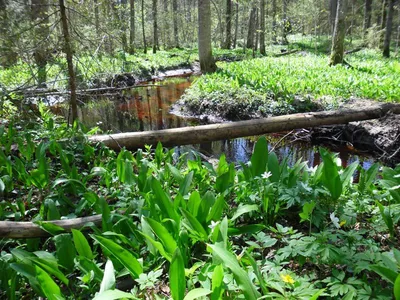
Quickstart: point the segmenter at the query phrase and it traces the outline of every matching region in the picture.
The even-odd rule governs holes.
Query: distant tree
[[[289,31],[290,23],[287,16],[287,12],[288,0],[282,0],[283,3],[282,8],[283,17],[282,22],[282,43],[286,45],[287,43],[288,45],[287,35]]]
[[[238,35],[239,27],[239,3],[237,0],[235,6],[236,7],[235,12],[235,29],[233,43],[233,48],[236,48]]]
[[[156,52],[158,48],[158,27],[157,20],[158,16],[157,11],[157,0],[153,0],[153,8],[152,6],[153,12],[153,53],[157,53]]]
[[[368,30],[371,26],[372,5],[372,0],[365,0],[364,5],[364,14],[363,31],[365,37],[366,35]]]
[[[135,52],[135,0],[130,0],[130,24],[129,47],[129,53],[132,54]]]
[[[216,69],[216,65],[214,59],[212,55],[211,38],[211,17],[210,0],[198,0],[198,43],[199,57],[201,70],[203,73],[214,72]]]
[[[330,65],[334,65],[343,63],[344,55],[344,50],[345,28],[345,19],[347,4],[347,0],[337,0],[337,10],[334,30],[332,40],[332,45],[330,59]]]
[[[330,9],[329,7],[330,16],[329,14],[330,18],[329,17],[330,23],[331,33],[333,33],[335,26],[336,14],[337,12],[338,0],[330,0],[329,3]]]
[[[146,41],[145,26],[145,22],[144,5],[144,0],[142,0],[141,5],[142,28],[143,43],[144,51],[145,55],[147,52],[147,45]]]
[[[174,42],[174,46],[175,48],[179,48],[180,47],[179,40],[178,21],[178,4],[177,0],[172,0],[173,12],[173,24]]]
[[[265,23],[265,0],[260,0],[260,52],[263,56],[264,55],[266,54],[265,45],[265,30],[266,32]]]
[[[272,13],[271,11],[272,17],[272,41],[275,45],[277,42],[277,21],[276,23],[277,7],[276,0],[272,0]]]
[[[253,1],[250,14],[248,29],[247,40],[246,47],[250,49],[253,49],[254,45],[254,41],[256,28],[256,18],[257,8],[255,5],[255,1]]]
[[[70,93],[70,102],[72,114],[72,124],[78,118],[77,109],[76,83],[76,78],[73,63],[72,49],[71,45],[71,41],[68,24],[64,0],[59,0],[60,12],[61,21],[62,29],[64,40],[64,51],[66,55],[67,64],[68,68],[69,79]]]
[[[389,0],[388,7],[387,17],[386,24],[385,34],[383,46],[383,56],[386,57],[390,57],[390,46],[392,31],[393,24],[394,6],[396,0]]]
[[[225,41],[223,47],[223,48],[228,49],[230,49],[232,40],[231,32],[232,14],[232,0],[225,0],[226,2],[225,22]]]

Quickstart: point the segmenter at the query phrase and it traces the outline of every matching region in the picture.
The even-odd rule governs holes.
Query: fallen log
[[[24,222],[4,221],[0,221],[0,238],[9,238],[16,239],[29,238],[48,237],[52,235],[44,230],[38,225],[32,222]],[[63,228],[66,232],[70,232],[72,228],[73,229],[81,229],[85,224],[92,223],[96,226],[100,226],[102,222],[102,215],[95,215],[91,216],[79,218],[62,220],[48,221],[43,222],[46,223],[51,223]]]
[[[306,128],[324,125],[342,124],[354,121],[359,121],[378,118],[382,117],[389,112],[400,114],[400,104],[395,104],[385,103],[366,108],[329,111],[306,113],[302,113],[259,119],[244,121],[177,128],[153,131],[120,133],[116,134],[102,135],[97,135],[89,137],[90,142],[100,142],[115,150],[120,150],[123,146],[129,150],[134,150],[142,147],[145,145],[156,145],[159,141],[165,146],[172,146],[194,144],[241,137],[260,135],[268,133],[287,131],[295,129]]]

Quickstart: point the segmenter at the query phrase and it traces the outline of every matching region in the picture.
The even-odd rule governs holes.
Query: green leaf
[[[188,292],[188,293],[184,298],[184,300],[194,300],[199,298],[202,297],[209,295],[212,292],[208,289],[202,288],[197,288]]]
[[[76,255],[75,248],[72,242],[72,239],[70,234],[61,234],[54,237],[56,248],[56,252],[58,260],[58,263],[63,267],[71,273],[74,267],[74,259]]]
[[[342,193],[342,184],[336,163],[332,157],[332,155],[326,150],[321,147],[319,151],[323,161],[324,165],[323,166],[323,170],[322,181],[324,185],[330,193],[334,201],[338,199]]]
[[[60,234],[65,232],[64,228],[61,227],[53,223],[44,221],[36,221],[38,222],[33,222],[36,224],[42,228],[42,229],[51,234],[54,235]]]
[[[173,300],[180,300],[184,299],[184,294],[186,289],[185,270],[183,258],[179,249],[180,248],[176,248],[170,266],[169,272],[170,284],[170,288]]]
[[[322,295],[325,291],[325,289],[321,289],[315,293],[309,300],[317,300],[321,294]]]
[[[150,218],[145,218],[145,221],[149,224],[153,231],[155,235],[159,238],[168,254],[172,257],[177,247],[178,247],[176,241],[166,228],[161,224],[154,220]]]
[[[193,192],[192,192],[189,198],[187,208],[188,206],[188,210],[194,217],[198,217],[197,216],[201,202],[202,201],[201,198],[200,193],[196,190]]]
[[[399,274],[396,279],[394,285],[394,295],[396,300],[400,300],[400,274]]]
[[[105,266],[104,275],[101,283],[99,292],[100,294],[104,292],[105,291],[114,289],[116,281],[114,271],[114,267],[112,261],[108,259]]]
[[[71,230],[73,236],[73,240],[77,251],[80,256],[85,257],[90,260],[94,258],[91,248],[86,238],[81,231],[74,229]]]
[[[181,208],[181,211],[185,218],[187,219],[188,223],[189,226],[193,233],[197,234],[198,236],[204,240],[206,240],[208,236],[207,233],[203,227],[198,221],[196,218],[187,211],[185,209]]]
[[[223,195],[220,195],[212,207],[211,210],[207,216],[207,220],[206,218],[207,223],[211,221],[216,221],[220,220],[223,212],[223,210],[225,207],[226,203],[225,199]]]
[[[340,175],[343,188],[350,184],[352,180],[353,175],[359,164],[357,161],[355,161],[345,169],[343,173]]]
[[[370,269],[378,274],[383,278],[388,281],[394,284],[397,279],[398,275],[396,272],[386,267],[384,267],[380,265],[373,265],[369,267],[371,268]]]
[[[222,264],[220,264],[215,267],[212,277],[212,289],[211,300],[218,300],[222,298],[223,288],[223,281],[224,275],[223,268]]]
[[[186,196],[188,194],[193,178],[194,171],[190,171],[184,178],[184,179],[180,185],[179,192],[182,196]]]
[[[266,228],[266,226],[261,224],[254,224],[250,225],[246,225],[238,227],[229,227],[228,231],[228,235],[230,236],[234,236],[244,234],[253,234],[258,232]]]
[[[253,177],[257,176],[261,176],[264,172],[266,172],[268,160],[268,146],[266,138],[264,136],[260,138],[259,138],[255,145],[253,153],[251,157],[251,169]]]
[[[180,171],[175,167],[168,163],[167,164],[167,165],[171,173],[175,179],[180,185],[181,183],[184,179],[184,178]]]
[[[261,287],[261,289],[264,295],[265,295],[268,293],[268,289],[265,283],[265,281],[257,264],[253,257],[247,252],[249,251],[245,251],[245,255],[249,261],[258,280]]]
[[[41,268],[37,266],[35,266],[36,278],[42,290],[46,297],[50,300],[55,300],[64,299],[64,298],[61,293],[61,291],[59,287],[50,276],[48,273]]]
[[[108,290],[101,293],[97,294],[93,300],[108,300],[125,299],[123,298],[132,299],[137,299],[133,294],[124,292],[119,290]]]
[[[137,279],[142,272],[143,272],[142,267],[135,257],[130,252],[111,240],[98,235],[91,235],[91,237],[99,243],[103,247],[113,255],[122,265],[128,269],[133,278]]]
[[[299,222],[309,221],[312,213],[316,205],[316,203],[312,201],[307,203],[306,202],[303,206],[303,209],[301,213],[299,215],[301,219],[301,221]]]
[[[236,211],[235,213],[230,220],[232,222],[242,215],[246,213],[253,212],[251,211],[256,211],[259,209],[258,205],[251,205],[248,204],[244,205],[240,205]]]
[[[100,283],[101,282],[104,275],[103,271],[92,261],[85,257],[77,257],[78,265],[77,265],[80,270],[86,274],[90,274],[92,271],[94,274],[94,280],[95,280]]]
[[[385,223],[388,228],[390,235],[391,238],[394,238],[395,232],[393,221],[392,217],[390,213],[390,209],[388,207],[384,207],[382,204],[377,201],[375,201],[380,211],[381,216]]]
[[[154,240],[153,237],[150,236],[142,232],[138,232],[143,236],[144,236],[149,243],[154,247],[154,249],[158,250],[161,255],[166,259],[169,261],[173,260],[172,259],[172,255],[168,254],[165,250],[163,245],[159,242]],[[155,255],[156,253],[152,254]]]
[[[243,293],[246,299],[250,299],[253,300],[258,298],[259,294],[256,289],[245,270],[241,268],[235,256],[226,249],[222,248],[220,244],[216,244],[214,245],[208,245],[212,250],[214,255],[216,255],[222,262],[225,266],[231,270],[233,274],[235,279]]]
[[[162,188],[161,184],[160,183],[157,179],[153,178],[151,186],[155,196],[154,198],[160,208],[162,213],[167,215],[166,216],[172,219],[173,219],[178,225],[180,220],[178,215],[174,208],[172,201],[171,201],[166,193]]]
[[[272,152],[270,152],[268,158],[268,169],[271,173],[271,177],[270,178],[271,182],[279,182],[281,174],[280,173],[280,167],[278,159],[276,154]]]

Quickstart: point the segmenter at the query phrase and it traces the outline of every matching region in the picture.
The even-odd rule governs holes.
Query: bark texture
[[[212,55],[211,38],[211,15],[210,0],[198,0],[198,43],[200,66],[202,73],[214,72],[216,69],[216,65],[214,59]]]
[[[223,46],[225,46],[222,48],[229,49],[230,49],[232,40],[231,32],[232,8],[232,0],[226,0],[226,5],[225,24],[226,28],[225,29],[225,41]]]
[[[263,56],[264,55],[266,54],[265,43],[265,0],[261,0],[260,3],[260,52]]]
[[[253,49],[254,45],[255,34],[256,24],[256,15],[257,9],[254,5],[251,9],[249,21],[247,38],[246,47],[250,49]]]
[[[272,0],[272,34],[272,41],[275,45],[277,42],[277,26],[276,19],[277,9],[276,0]]]
[[[364,7],[364,20],[363,27],[364,35],[366,36],[368,30],[371,26],[372,0],[365,0]]]
[[[393,24],[394,6],[396,0],[389,0],[387,17],[386,24],[385,34],[383,46],[383,56],[388,58],[389,56],[390,58],[390,47]]]
[[[135,52],[135,30],[136,32],[135,23],[135,0],[130,0],[130,26],[129,45],[129,53],[132,54]]]
[[[174,41],[175,47],[178,48],[180,47],[179,40],[178,22],[178,4],[177,0],[172,0],[173,10],[173,23]]]
[[[345,18],[346,12],[347,0],[338,0],[337,5],[337,10],[335,24],[332,41],[332,46],[330,60],[330,66],[343,63],[344,55],[344,49],[345,27]]]
[[[157,0],[153,0],[153,12],[152,10],[153,16],[153,53],[155,54],[158,48],[158,24],[157,20],[158,16],[157,7]]]

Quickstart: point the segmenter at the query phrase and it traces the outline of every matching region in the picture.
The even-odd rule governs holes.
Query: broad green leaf
[[[48,264],[47,260],[40,258],[31,258],[32,262],[48,273],[55,276],[56,277],[62,282],[67,285],[69,284],[69,281],[65,276],[59,269],[58,266],[55,267],[49,264]]]
[[[394,295],[396,300],[400,300],[400,274],[399,274],[396,279],[394,285]]]
[[[73,240],[75,245],[75,247],[79,255],[88,259],[93,259],[93,254],[90,246],[86,238],[82,232],[78,230],[74,229],[71,230],[73,236]]]
[[[325,289],[321,289],[315,293],[309,300],[317,300],[319,297],[320,296],[325,292]]]
[[[236,211],[235,213],[230,220],[232,222],[242,215],[246,213],[253,212],[251,211],[256,211],[260,208],[256,205],[251,205],[248,204],[244,205],[240,205]]]
[[[104,275],[101,283],[99,292],[100,294],[104,292],[105,291],[114,289],[116,281],[114,271],[114,267],[112,261],[108,259],[105,266]]]
[[[223,248],[218,244],[213,245],[208,245],[212,250],[214,255],[216,255],[222,262],[225,266],[231,270],[233,274],[235,279],[243,293],[246,299],[250,299],[253,300],[258,298],[259,294],[255,288],[254,284],[253,284],[245,270],[241,268],[236,258],[232,253],[227,250]]]
[[[338,199],[342,193],[342,184],[336,163],[333,159],[331,154],[326,150],[321,147],[319,151],[324,163],[323,170],[322,181],[324,185],[330,193],[334,201]]]
[[[54,239],[56,247],[56,252],[58,260],[59,265],[60,265],[70,272],[72,272],[72,271],[74,267],[74,259],[76,256],[75,248],[70,234],[62,234],[55,236]]]
[[[108,290],[101,293],[97,294],[93,300],[108,300],[125,299],[137,299],[137,297],[130,293],[125,292],[118,290]]]
[[[270,152],[268,156],[268,171],[271,172],[271,176],[270,178],[271,182],[278,182],[280,179],[281,174],[280,173],[280,167],[279,162],[277,156],[274,152]]]
[[[222,264],[220,264],[215,267],[212,277],[212,289],[211,300],[218,300],[222,298],[223,288],[224,283],[223,282],[224,275],[223,268]]]
[[[100,283],[101,282],[104,275],[103,271],[91,260],[85,257],[77,257],[78,265],[77,265],[80,270],[86,274],[93,272],[94,274],[94,280],[95,280]]]
[[[382,204],[377,201],[376,202],[383,220],[388,228],[390,235],[391,238],[394,238],[395,232],[393,221],[392,217],[390,213],[390,209],[388,207],[384,207]]]
[[[245,251],[245,255],[246,257],[249,261],[258,280],[261,287],[261,289],[264,295],[265,295],[268,293],[268,289],[266,285],[265,281],[259,267],[254,259],[248,252],[249,251]]]
[[[260,175],[267,171],[268,155],[268,146],[266,138],[264,136],[260,138],[259,138],[255,145],[253,153],[251,157],[251,169],[253,177],[258,176],[262,176]]]
[[[50,300],[55,300],[64,299],[64,298],[61,293],[61,291],[59,287],[50,276],[46,271],[37,266],[35,266],[36,277],[39,284],[42,290],[46,297]]]
[[[184,179],[180,185],[179,189],[179,193],[183,196],[186,196],[188,194],[193,178],[193,171],[190,171],[184,178]]]
[[[157,179],[153,178],[151,186],[155,196],[154,198],[163,213],[168,217],[172,219],[178,224],[179,224],[179,217],[177,213],[174,209],[173,203],[172,202],[169,198],[168,196],[162,188],[161,184],[160,183]]]
[[[386,280],[394,284],[398,276],[398,274],[394,271],[386,267],[379,265],[373,265],[369,267],[371,268],[370,269],[378,274]]]
[[[299,222],[309,221],[312,213],[316,205],[317,204],[313,201],[304,203],[302,211],[299,215],[301,219],[301,221]]]
[[[246,225],[238,227],[229,227],[228,231],[228,235],[231,236],[239,235],[244,234],[253,234],[258,232],[266,228],[266,226],[261,224],[254,224],[250,225]]]
[[[150,218],[145,218],[145,221],[149,224],[153,231],[155,235],[159,238],[168,254],[172,257],[177,247],[177,244],[175,240],[164,226],[156,221]]]
[[[173,260],[172,259],[172,255],[168,254],[165,250],[163,245],[159,242],[155,241],[152,237],[142,232],[139,232],[141,235],[145,237],[149,244],[153,246],[155,250],[158,250],[161,255],[169,261]],[[156,253],[152,254],[155,255]]]
[[[179,249],[180,248],[176,248],[171,262],[169,271],[170,287],[171,292],[173,300],[180,300],[184,299],[184,295],[186,288],[185,270],[183,258]]]
[[[98,235],[91,235],[91,237],[99,243],[103,247],[113,255],[123,266],[127,268],[133,277],[133,278],[137,278],[143,272],[142,267],[135,257],[130,252],[111,240]]]
[[[209,222],[212,220],[212,221],[216,221],[220,220],[224,209],[226,204],[225,197],[222,195],[220,195],[212,207],[210,212],[207,216],[207,217],[206,221]]]
[[[199,298],[204,297],[210,294],[212,292],[208,289],[202,288],[197,288],[188,292],[186,296],[185,295],[184,300],[194,300]]]
[[[192,192],[189,198],[187,207],[189,212],[195,217],[197,217],[198,212],[202,199],[201,201],[201,197],[198,191],[196,190]]]
[[[167,165],[171,173],[175,179],[180,185],[182,181],[183,181],[184,177],[179,170],[175,167],[168,163],[167,164]]]
[[[196,218],[187,211],[186,210],[182,208],[181,211],[185,218],[187,219],[188,223],[189,226],[192,231],[204,240],[206,240],[208,235],[204,228],[203,227]]]
[[[42,229],[51,234],[54,235],[60,234],[65,232],[64,228],[61,227],[51,222],[42,221],[38,221],[34,223],[36,224],[42,228]]]
[[[340,175],[343,188],[350,184],[352,181],[353,175],[359,164],[357,161],[355,161],[346,168],[341,175]]]

